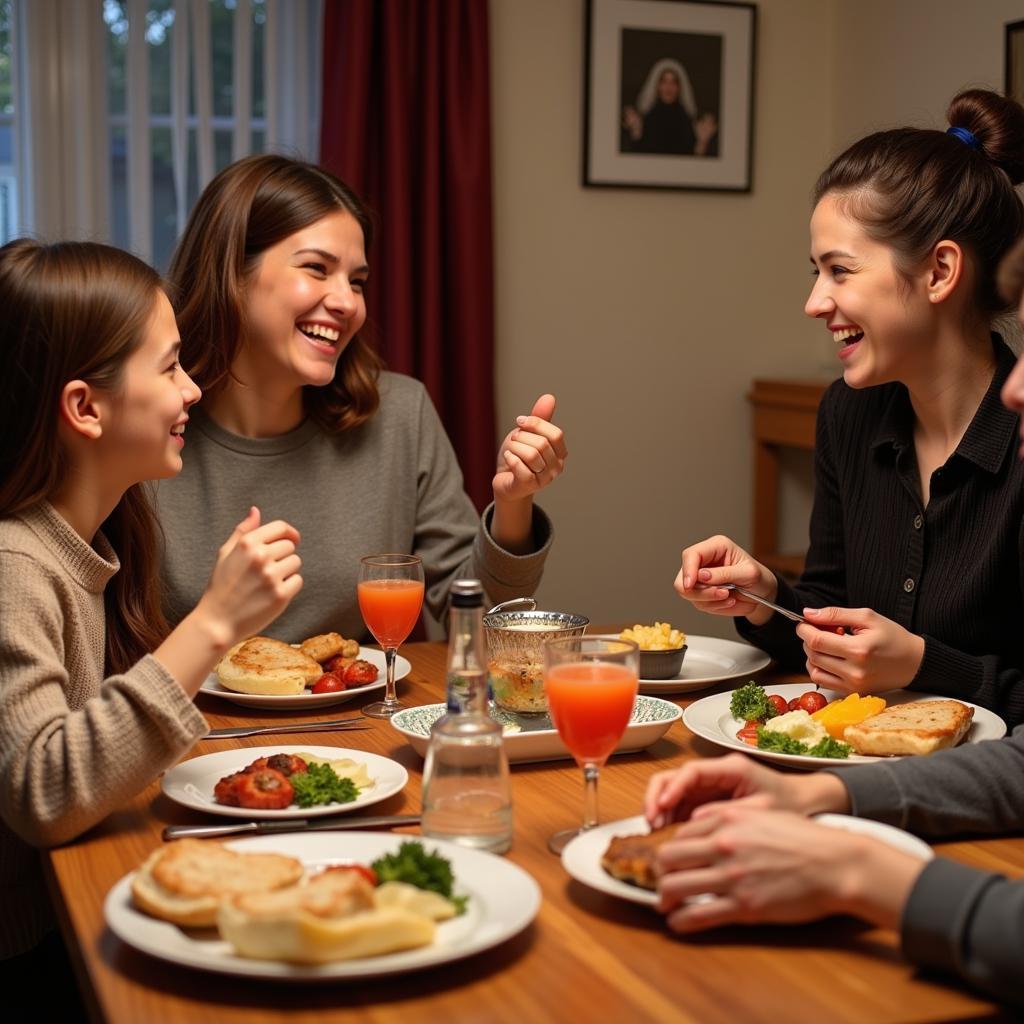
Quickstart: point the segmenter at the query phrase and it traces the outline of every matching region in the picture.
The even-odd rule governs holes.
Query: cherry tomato
[[[364,685],[375,682],[379,674],[378,668],[371,662],[361,659],[356,659],[344,670],[343,679],[347,684]]]
[[[827,702],[826,698],[818,691],[808,691],[799,697],[799,708],[806,711],[811,715],[826,706]]]
[[[345,681],[337,674],[328,672],[323,674],[312,686],[312,693],[317,694],[345,691],[346,687]]]
[[[800,709],[800,697],[798,696],[793,698],[788,702],[787,707],[788,711],[795,711]]]
[[[737,733],[736,738],[749,745],[757,746],[757,730],[760,723],[754,721],[746,723]]]
[[[361,864],[341,864],[330,866],[324,870],[329,871],[352,871],[362,876],[371,886],[376,887],[378,884],[378,879],[376,873],[371,867]]]
[[[787,702],[781,695],[775,694],[771,694],[767,696],[767,698],[774,708],[777,715],[785,714],[789,710]]]

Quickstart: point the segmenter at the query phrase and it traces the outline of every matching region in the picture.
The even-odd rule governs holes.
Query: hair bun
[[[980,150],[989,160],[1007,174],[1014,186],[1024,181],[1024,108],[1016,101],[988,90],[973,89],[960,92],[951,102],[946,113],[950,126],[966,129],[977,139]]]

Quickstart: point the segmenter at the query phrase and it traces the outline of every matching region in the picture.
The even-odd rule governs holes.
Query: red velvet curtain
[[[462,466],[468,493],[481,509],[490,499],[496,452],[493,367],[493,278],[488,17],[487,0],[324,0],[324,18],[321,162],[362,195],[375,213],[377,229],[370,259],[369,315],[389,368],[421,378],[439,411]]]

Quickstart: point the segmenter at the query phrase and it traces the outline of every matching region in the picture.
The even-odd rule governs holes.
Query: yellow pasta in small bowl
[[[674,628],[668,623],[656,622],[653,626],[637,625],[623,630],[619,637],[637,643],[639,650],[639,678],[651,680],[671,679],[679,674],[687,647],[685,634]]]

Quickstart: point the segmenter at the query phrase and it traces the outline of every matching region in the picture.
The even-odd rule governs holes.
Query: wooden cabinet
[[[830,382],[822,380],[773,380],[763,379],[754,381],[748,398],[753,408],[753,429],[754,457],[752,555],[769,568],[791,578],[798,576],[803,569],[804,553],[783,553],[778,550],[779,514],[779,454],[781,449],[788,448],[811,451],[814,447],[816,415],[819,402]]]

